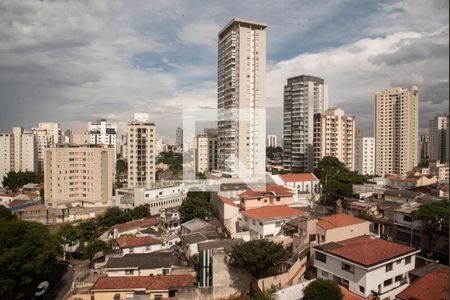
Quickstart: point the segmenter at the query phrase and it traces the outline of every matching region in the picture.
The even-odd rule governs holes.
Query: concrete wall
[[[158,245],[150,245],[148,249],[145,247],[147,246],[133,247],[133,252],[129,252],[131,248],[122,248],[124,249],[122,250],[124,255],[130,253],[149,253],[161,250],[162,248],[161,244],[156,244]]]
[[[307,255],[305,257],[296,261],[287,272],[280,274],[268,277],[262,278],[257,281],[258,287],[262,292],[269,289],[274,285],[280,287],[284,287],[292,285],[297,283],[303,276],[306,270],[307,266]]]
[[[324,243],[341,241],[347,239],[359,236],[370,233],[370,222],[367,221],[365,222],[349,226],[342,227],[331,229],[325,231],[319,226],[317,226],[317,233],[320,235],[324,235],[325,239]]]

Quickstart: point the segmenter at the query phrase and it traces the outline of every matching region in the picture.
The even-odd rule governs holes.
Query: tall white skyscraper
[[[313,171],[313,151],[314,129],[314,114],[319,113],[323,115],[328,108],[328,90],[322,78],[306,75],[302,75],[293,78],[289,78],[284,88],[283,123],[283,168],[288,171],[295,172],[309,172]]]
[[[320,161],[322,159],[326,156],[332,156],[337,158],[349,169],[353,171],[355,168],[355,116],[346,116],[343,110],[339,108],[333,108],[325,111],[325,114],[315,114],[314,119],[314,148],[314,168],[317,168]]]
[[[263,175],[265,171],[265,149],[266,127],[265,119],[266,87],[266,24],[237,18],[235,18],[218,33],[218,152],[218,169],[225,172],[244,177],[248,176]]]
[[[448,161],[448,153],[449,149],[448,140],[448,129],[449,115],[436,115],[433,119],[429,121],[429,133],[428,154],[430,160],[439,160],[442,162]]]
[[[275,135],[267,135],[266,142],[266,147],[277,147],[277,136]]]
[[[155,182],[156,177],[155,170],[155,145],[156,135],[155,124],[149,121],[149,114],[137,113],[134,118],[134,120],[128,124],[127,133],[127,150],[128,172],[128,187],[144,187],[150,185]]]
[[[364,175],[375,175],[375,137],[356,137],[355,142],[355,163],[356,167],[355,169],[359,174]]]
[[[404,177],[410,171],[417,166],[418,154],[418,137],[419,95],[418,88],[413,86],[411,90],[400,87],[387,89],[382,92],[376,92],[374,98],[374,112],[375,110],[374,123],[375,141],[376,157],[375,162],[376,166],[375,173],[381,176],[388,174],[396,174]]]
[[[14,127],[12,133],[6,133],[0,134],[0,186],[2,185],[3,177],[10,171],[22,172],[29,171],[35,172],[37,169],[37,156],[35,136],[32,131],[27,131],[20,127]]]

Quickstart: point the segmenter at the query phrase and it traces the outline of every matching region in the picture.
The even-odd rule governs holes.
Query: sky
[[[418,85],[420,96],[420,131],[425,134],[430,119],[437,113],[449,112],[449,0],[374,1],[370,0],[336,0],[218,1],[174,0],[168,1],[96,0],[89,1],[0,1],[0,132],[10,132],[13,126],[36,127],[38,122],[60,122],[64,130],[70,128],[76,133],[85,130],[88,122],[101,118],[117,123],[122,133],[135,112],[148,112],[156,125],[158,134],[170,141],[174,139],[176,127],[182,126],[182,109],[213,108],[217,107],[217,32],[235,16],[267,23],[267,107],[267,133],[282,136],[282,91],[287,78],[303,74],[321,76],[328,86],[330,107],[340,107],[349,115],[356,115],[356,126],[364,129],[366,136],[373,135],[373,92],[396,86],[409,87]]]

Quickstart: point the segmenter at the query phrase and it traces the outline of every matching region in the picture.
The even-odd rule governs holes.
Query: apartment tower
[[[128,172],[128,187],[145,187],[150,185],[155,182],[155,155],[154,151],[155,147],[156,132],[154,123],[149,121],[149,115],[145,113],[136,113],[134,116],[134,120],[128,124],[127,131],[127,150]]]
[[[195,141],[195,170],[196,174],[203,173],[217,169],[217,129],[205,129],[204,132],[196,136]]]
[[[96,145],[83,146],[64,144],[61,144],[45,149],[45,167],[44,174],[45,196],[45,204],[54,207],[83,206],[107,206],[112,196],[113,186],[115,178],[114,147],[105,145]]]
[[[364,137],[360,136],[355,138],[355,171],[362,175],[375,175],[375,137]]]
[[[266,77],[266,24],[237,18],[235,18],[218,33],[218,139],[217,143],[218,149],[218,169],[223,172],[244,177],[265,174],[265,141],[266,133],[265,110],[266,95],[265,91]]]
[[[117,125],[108,123],[106,119],[100,119],[95,122],[88,122],[88,130],[90,137],[90,143],[93,144],[109,145],[114,147],[115,150],[117,146]]]
[[[448,140],[448,126],[449,116],[443,115],[436,115],[433,119],[429,121],[429,133],[428,154],[430,160],[438,160],[442,162],[448,162],[448,153],[449,149]]]
[[[419,95],[418,88],[414,86],[410,89],[400,87],[387,89],[382,92],[376,92],[374,98],[374,109],[375,113],[374,120],[375,144],[376,153],[375,162],[375,174],[382,176],[389,174],[397,174],[403,177],[416,166],[418,162],[418,125]]]
[[[355,170],[355,116],[346,116],[343,110],[339,108],[327,109],[323,115],[319,113],[314,115],[314,138],[313,142],[314,156],[314,168],[318,168],[318,162],[326,156],[331,156],[335,157],[344,164],[350,170]]]
[[[179,127],[176,128],[175,147],[176,146],[183,146],[183,129]]]
[[[277,136],[275,135],[267,135],[266,142],[266,147],[277,147]]]
[[[288,79],[284,89],[283,120],[283,167],[286,171],[295,172],[309,172],[313,171],[313,154],[314,114],[324,114],[328,106],[328,91],[323,79],[318,77],[306,75],[302,75]]]

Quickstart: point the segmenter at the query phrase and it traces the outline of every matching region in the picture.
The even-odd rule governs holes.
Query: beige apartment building
[[[149,115],[145,113],[136,113],[134,116],[134,120],[128,124],[127,133],[127,145],[128,177],[128,187],[145,187],[150,185],[155,182],[156,177],[155,168],[155,147],[156,133],[155,124],[149,121]]]
[[[346,116],[343,110],[339,108],[332,108],[327,110],[326,110],[324,114],[314,114],[314,141],[313,145],[314,153],[314,168],[317,168],[319,161],[326,156],[332,156],[337,158],[351,170],[355,170],[355,116]]]
[[[429,121],[429,131],[428,154],[430,160],[438,160],[442,162],[447,162],[449,153],[448,136],[448,129],[449,115],[436,115],[433,119]]]
[[[382,92],[376,92],[374,98],[374,109],[375,113],[374,120],[375,144],[376,153],[375,162],[375,174],[382,176],[389,174],[397,174],[403,177],[416,166],[418,162],[418,127],[419,95],[418,88],[414,86],[410,89],[400,87],[387,89]]]
[[[58,208],[70,206],[104,206],[108,205],[112,196],[113,184],[115,179],[114,148],[106,145],[98,145],[84,146],[64,144],[60,144],[46,149],[45,154],[44,184],[45,188],[45,205]]]
[[[375,138],[371,137],[355,137],[355,171],[362,175],[375,175]]]
[[[265,169],[265,149],[266,127],[265,117],[266,95],[266,24],[237,18],[235,18],[218,33],[218,159],[218,169],[233,175],[246,176],[264,175]]]
[[[205,129],[204,132],[196,136],[195,141],[195,170],[196,174],[208,172],[217,169],[217,129]]]
[[[13,171],[19,172],[20,171],[30,171],[35,172],[37,168],[36,144],[34,134],[30,131],[25,130],[20,127],[14,127],[12,133],[4,133],[0,134],[0,185],[1,187],[3,178],[8,172]]]
[[[62,132],[61,127],[59,123],[39,123],[37,128],[32,128],[32,131],[35,136],[37,157],[37,172],[41,174],[44,172],[44,162],[45,148],[49,147],[62,142]]]

